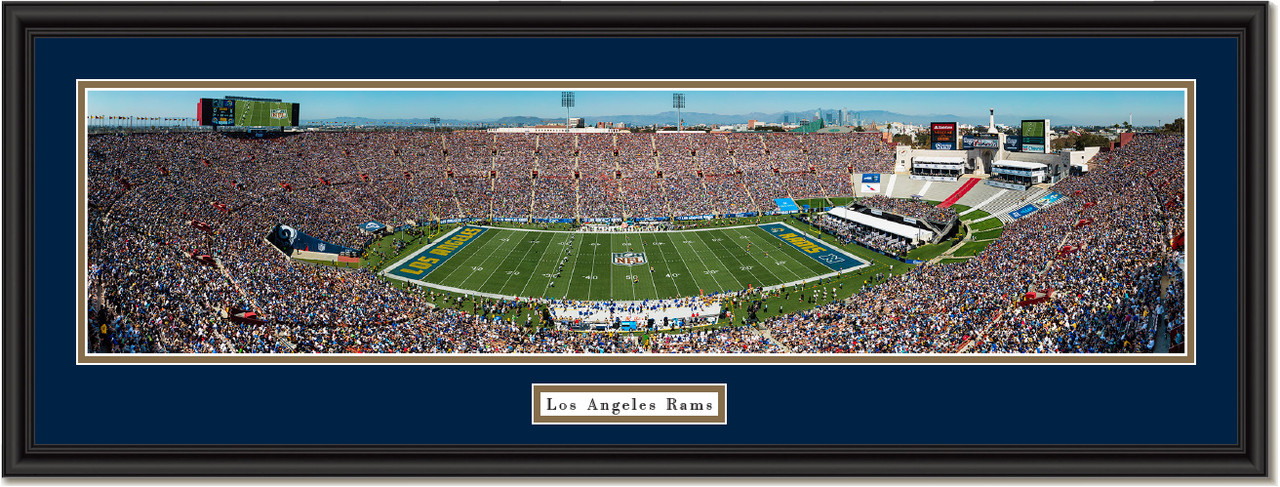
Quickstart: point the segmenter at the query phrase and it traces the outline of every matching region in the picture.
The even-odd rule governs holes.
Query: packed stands
[[[848,196],[848,172],[892,172],[892,150],[875,134],[706,134],[523,134],[386,132],[314,132],[266,140],[193,133],[104,135],[89,138],[89,348],[97,352],[505,353],[512,352],[600,353],[639,352],[1144,352],[1153,346],[1149,317],[1165,313],[1175,334],[1183,328],[1183,277],[1166,242],[1182,232],[1183,138],[1141,135],[1122,149],[1098,155],[1091,171],[1053,187],[1071,199],[1011,223],[985,251],[966,263],[921,266],[864,290],[849,300],[768,320],[767,335],[743,329],[710,330],[646,341],[633,336],[530,329],[501,319],[501,311],[529,307],[530,303],[477,298],[442,303],[433,292],[400,290],[366,270],[342,270],[288,260],[262,238],[275,224],[286,223],[333,244],[361,248],[369,238],[354,225],[371,220],[397,225],[405,221],[469,217],[600,217],[722,214],[755,211],[774,194]],[[1053,298],[1039,304],[1016,306],[1023,292],[1054,289]],[[1002,199],[1002,191],[979,185],[959,200]],[[1163,275],[1174,280],[1161,305],[1156,291]],[[254,319],[233,321],[225,315],[251,311]],[[1058,256],[1065,242],[1080,250]]]

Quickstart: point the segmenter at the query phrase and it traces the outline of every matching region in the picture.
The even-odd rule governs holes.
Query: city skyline
[[[986,117],[988,108],[996,108],[997,123],[1014,124],[1009,115],[1053,118],[1055,124],[1106,125],[1128,121],[1131,113],[1134,125],[1152,125],[1185,116],[1184,93],[1180,90],[691,90],[667,89],[659,90],[575,90],[577,102],[571,113],[574,117],[649,116],[675,110],[671,106],[671,92],[685,92],[687,97],[686,113],[731,116],[754,114],[812,116],[812,110],[847,110],[849,119],[859,112],[887,111],[911,116],[950,115],[967,118]],[[439,117],[445,119],[479,121],[513,117],[528,117],[554,120],[566,117],[559,103],[560,90],[125,90],[89,90],[86,101],[87,114],[146,117],[193,118],[196,99],[230,96],[276,98],[301,104],[302,121],[338,118],[403,119]]]

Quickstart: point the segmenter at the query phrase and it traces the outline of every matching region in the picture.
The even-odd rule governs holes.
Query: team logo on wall
[[[645,253],[639,252],[624,252],[622,253],[612,253],[613,264],[617,265],[630,266],[645,264],[647,261]]]
[[[287,118],[287,114],[285,110],[281,109],[272,109],[269,116],[273,119],[283,119]]]

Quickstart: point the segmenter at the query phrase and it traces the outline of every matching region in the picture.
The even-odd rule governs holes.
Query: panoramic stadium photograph
[[[1187,314],[1190,207],[1188,89],[939,89],[871,88],[827,89],[602,88],[524,89],[507,89],[300,89],[92,88],[83,95],[86,244],[83,352],[90,354],[974,354],[1186,354],[1191,337]]]

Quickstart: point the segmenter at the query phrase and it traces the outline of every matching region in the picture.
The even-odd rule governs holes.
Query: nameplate
[[[726,424],[726,384],[532,384],[532,424]]]

